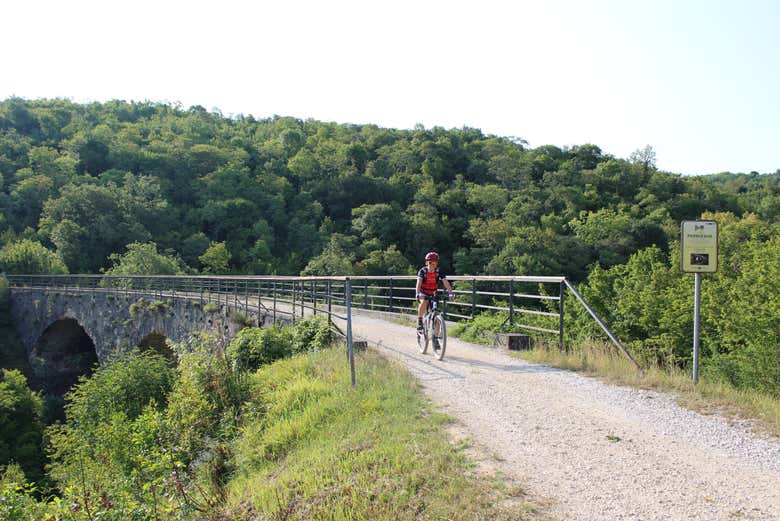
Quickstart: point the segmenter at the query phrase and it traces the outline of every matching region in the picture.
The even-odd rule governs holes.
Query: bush
[[[18,370],[0,370],[0,465],[6,465],[10,463],[18,463],[24,472],[32,481],[37,482],[44,478],[43,468],[45,463],[42,447],[43,425],[42,420],[43,400],[39,393],[33,392],[28,386],[25,376]]]
[[[253,371],[261,366],[291,355],[294,351],[294,335],[292,329],[273,326],[268,328],[245,328],[240,331],[227,348],[227,356],[235,369],[242,371]]]
[[[81,426],[92,425],[109,421],[117,413],[125,414],[131,420],[138,416],[152,401],[162,407],[166,402],[166,398],[173,386],[175,374],[164,357],[156,354],[134,352],[130,355],[97,370],[90,378],[82,378],[67,396],[69,402],[66,408],[68,422]]]
[[[294,353],[319,350],[323,349],[331,344],[333,340],[333,333],[328,324],[326,319],[319,317],[312,317],[301,320],[293,326],[293,349]]]
[[[202,335],[186,345],[180,345],[178,373],[167,366],[167,361],[160,356],[136,352],[82,380],[69,398],[67,423],[48,428],[52,459],[50,472],[62,495],[59,501],[73,512],[91,512],[91,519],[119,520],[132,519],[190,519],[219,503],[224,496],[223,485],[230,470],[230,440],[237,435],[241,406],[247,395],[247,386],[241,373],[233,370],[214,339]],[[78,514],[66,519],[82,520],[88,518]],[[21,504],[25,498],[17,494],[13,499]]]
[[[504,311],[487,311],[477,315],[474,319],[457,323],[450,332],[454,336],[469,342],[485,344],[492,344],[494,343],[497,332],[520,332],[523,330],[516,326],[510,327],[508,323],[508,312]]]

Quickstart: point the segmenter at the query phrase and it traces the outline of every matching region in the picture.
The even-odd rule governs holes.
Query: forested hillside
[[[182,269],[262,274],[312,272],[399,273],[421,263],[421,255],[433,248],[443,253],[445,267],[460,273],[564,274],[581,281],[596,262],[603,268],[624,263],[633,252],[654,244],[666,251],[682,219],[698,218],[704,211],[731,212],[738,216],[750,211],[770,224],[780,217],[780,172],[767,176],[721,174],[709,177],[687,178],[655,170],[652,149],[639,150],[629,161],[607,155],[594,145],[527,148],[521,140],[485,135],[475,128],[398,130],[281,118],[225,117],[197,106],[186,109],[164,104],[115,102],[81,105],[62,100],[30,101],[14,98],[0,103],[0,228],[6,249],[26,238],[55,252],[70,272],[94,272],[111,267],[110,255],[124,253],[129,242],[155,242],[159,251],[180,259]]]
[[[227,117],[200,107],[183,108],[166,104],[113,102],[82,105],[63,100],[28,101],[14,97],[0,103],[0,270],[7,272],[112,272],[298,274],[394,274],[411,272],[429,249],[442,252],[444,269],[459,274],[565,275],[582,285],[583,291],[644,360],[684,365],[690,350],[690,278],[679,273],[676,249],[680,221],[708,216],[721,222],[721,272],[705,281],[709,327],[703,327],[705,356],[721,375],[780,393],[780,369],[776,363],[780,340],[779,266],[780,172],[686,177],[656,170],[654,152],[647,146],[626,159],[604,154],[597,145],[528,147],[522,139],[491,136],[472,128],[399,130],[278,117],[258,120],[250,116]],[[745,367],[760,359],[766,368],[760,375],[744,373]]]

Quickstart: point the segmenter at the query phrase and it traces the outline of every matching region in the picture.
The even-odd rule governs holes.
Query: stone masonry
[[[41,336],[51,324],[62,319],[74,319],[93,340],[99,361],[103,364],[115,354],[129,351],[151,333],[161,334],[173,342],[187,341],[195,332],[204,331],[210,333],[226,343],[245,325],[263,325],[266,317],[253,310],[236,309],[225,304],[208,303],[195,299],[182,298],[157,300],[154,296],[135,293],[60,291],[54,290],[29,289],[11,291],[11,311],[17,330],[29,357]]]

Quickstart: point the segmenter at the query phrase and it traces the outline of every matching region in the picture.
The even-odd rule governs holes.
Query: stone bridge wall
[[[13,289],[11,296],[11,312],[16,324],[17,331],[25,346],[29,357],[40,337],[49,326],[60,319],[75,319],[94,342],[99,361],[103,363],[117,353],[126,352],[136,346],[150,333],[162,334],[173,342],[182,342],[191,337],[194,332],[208,331],[227,343],[244,325],[262,325],[267,317],[251,310],[227,308],[225,304],[208,304],[183,298],[156,300],[152,295],[128,294],[105,292],[90,292],[47,290],[23,290]],[[236,311],[240,311],[243,317],[239,317]],[[235,320],[244,318],[240,324]]]

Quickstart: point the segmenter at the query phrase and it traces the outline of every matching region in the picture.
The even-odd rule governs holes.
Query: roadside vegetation
[[[175,520],[339,519],[529,519],[538,517],[517,487],[504,487],[500,476],[478,475],[462,444],[452,444],[448,436],[449,418],[434,411],[409,373],[371,352],[360,354],[358,388],[352,389],[342,344],[335,344],[325,321],[307,318],[290,328],[245,329],[223,350],[215,340],[206,336],[176,348],[178,364],[172,368],[168,359],[151,352],[135,352],[81,379],[67,396],[66,421],[43,428],[41,397],[29,390],[22,373],[7,370],[0,379],[0,454],[5,460],[0,469],[0,519],[11,521]],[[47,446],[45,475],[40,450]]]

